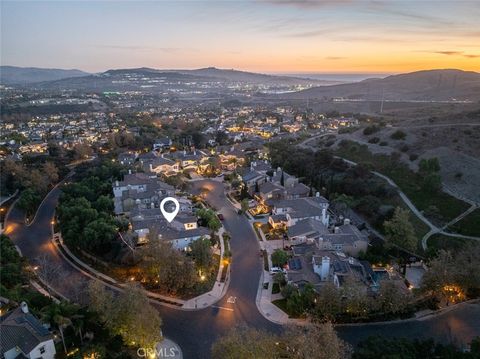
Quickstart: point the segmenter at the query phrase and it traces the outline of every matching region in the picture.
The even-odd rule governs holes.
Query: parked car
[[[285,274],[286,273],[285,269],[284,269],[277,267],[272,267],[270,270],[270,274],[283,273]]]
[[[218,212],[217,216],[219,220],[223,221],[224,219],[224,218],[223,214],[219,213]]]

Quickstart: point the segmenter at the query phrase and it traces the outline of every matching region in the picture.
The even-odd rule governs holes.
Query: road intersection
[[[274,332],[280,332],[282,327],[266,319],[259,311],[256,305],[257,293],[263,268],[261,260],[258,255],[259,243],[254,232],[245,216],[241,216],[225,195],[223,183],[211,180],[202,180],[192,183],[192,192],[207,193],[206,200],[225,216],[224,224],[231,237],[230,243],[232,252],[231,274],[229,287],[222,299],[207,308],[187,311],[156,304],[163,321],[162,330],[165,336],[178,344],[182,350],[185,358],[209,358],[211,346],[215,339],[236,325],[242,324]],[[51,283],[54,291],[71,300],[85,304],[87,300],[85,294],[85,287],[92,278],[86,275],[59,254],[51,239],[51,223],[61,190],[58,186],[50,192],[40,206],[34,221],[29,226],[25,226],[23,213],[17,208],[12,209],[7,219],[6,232],[25,256],[33,263],[38,263],[40,257],[56,270],[57,276]],[[350,342],[355,343],[371,334],[383,334],[387,331],[389,336],[428,337],[432,336],[439,340],[448,340],[452,335],[465,343],[476,335],[480,335],[480,304],[467,304],[446,313],[426,319],[392,323],[363,324],[352,326],[342,326],[338,328],[341,336]]]

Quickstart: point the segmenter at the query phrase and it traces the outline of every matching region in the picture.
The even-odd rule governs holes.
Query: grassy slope
[[[476,236],[480,237],[480,209],[477,209],[465,217],[461,220],[447,229],[453,232],[471,236]]]
[[[438,207],[438,211],[442,218],[442,222],[447,222],[460,214],[468,208],[468,204],[449,195],[444,192],[434,193],[434,194],[423,191],[420,185],[421,177],[410,169],[405,165],[397,163],[393,163],[389,156],[381,155],[373,155],[365,145],[360,145],[349,141],[348,146],[341,147],[336,151],[336,155],[340,156],[359,163],[366,163],[371,165],[377,171],[391,178],[402,190],[410,199],[419,210],[423,211],[427,210],[430,206]]]

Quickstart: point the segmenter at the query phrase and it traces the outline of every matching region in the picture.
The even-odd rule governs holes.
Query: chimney
[[[131,176],[132,173],[131,168],[130,170],[129,168],[128,172]]]
[[[318,192],[316,192],[315,196],[318,197],[320,197],[320,193]]]
[[[30,312],[29,311],[27,303],[23,301],[24,302],[20,302],[22,303],[20,304],[22,312],[26,314]]]
[[[150,171],[154,170],[153,169],[153,168],[152,164],[149,165]]]
[[[118,187],[119,186],[119,182],[117,179],[115,182],[115,186]]]
[[[344,220],[344,225],[350,225],[350,219],[346,218]]]
[[[339,234],[340,232],[340,228],[338,227],[334,227],[334,232],[335,234]]]
[[[331,257],[326,256],[322,257],[321,274],[321,280],[324,281],[328,280],[328,276],[330,271],[330,258]]]

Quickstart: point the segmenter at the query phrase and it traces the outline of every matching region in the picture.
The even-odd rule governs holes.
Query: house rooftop
[[[37,345],[53,338],[52,334],[44,327],[40,321],[29,312],[25,313],[22,311],[21,306],[11,311],[0,317],[0,355],[2,358],[5,353],[13,348],[18,347],[24,355],[28,355]]]
[[[305,236],[310,237],[327,234],[329,233],[328,229],[321,221],[310,218],[298,221],[296,224],[288,228],[288,234],[290,237]]]

